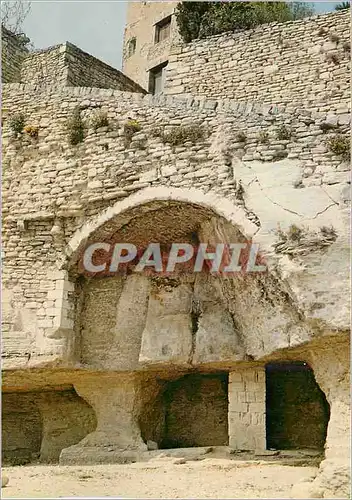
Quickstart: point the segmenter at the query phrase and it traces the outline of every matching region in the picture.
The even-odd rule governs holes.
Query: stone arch
[[[131,209],[157,201],[175,201],[183,203],[197,205],[213,211],[216,216],[222,217],[230,223],[238,227],[239,231],[249,239],[253,237],[258,230],[257,226],[249,220],[243,208],[237,206],[230,200],[213,192],[205,193],[197,189],[186,189],[167,187],[153,187],[143,189],[116,203],[91,220],[87,222],[79,229],[74,233],[65,249],[65,261],[60,268],[66,268],[68,261],[74,261],[75,257],[86,242],[91,234],[101,226],[114,218],[126,213]]]
[[[68,295],[74,293],[76,277],[72,277],[70,271],[77,263],[80,253],[85,247],[91,236],[96,234],[98,230],[113,221],[117,221],[117,227],[129,224],[140,210],[146,210],[150,204],[177,203],[185,206],[196,207],[203,209],[216,218],[220,218],[236,229],[243,239],[251,240],[258,230],[257,226],[247,218],[245,210],[241,207],[235,205],[231,200],[211,191],[206,194],[198,189],[186,189],[167,187],[150,187],[139,191],[116,203],[88,221],[73,234],[64,251],[61,260],[58,264],[58,269],[49,277],[54,283],[56,304],[53,328],[45,334],[48,339],[64,339],[66,352],[65,357],[71,359],[73,350],[74,328],[74,304]]]
[[[68,339],[74,339],[74,303],[68,299],[68,292],[75,291],[75,277],[70,273],[77,263],[82,249],[95,238],[95,241],[106,241],[100,238],[108,235],[112,225],[117,234],[123,226],[129,228],[131,223],[145,210],[148,216],[151,206],[154,214],[161,212],[164,218],[163,204],[178,204],[193,210],[207,210],[207,217],[222,220],[220,230],[215,239],[205,240],[214,243],[224,242],[225,228],[240,241],[252,240],[258,230],[257,226],[248,219],[243,208],[237,206],[231,201],[212,192],[206,193],[196,189],[185,189],[166,187],[156,187],[144,189],[116,203],[86,223],[73,235],[66,248],[61,269],[55,278],[60,282],[56,284],[56,290],[63,295],[58,298],[59,307],[53,333],[55,338],[64,336]],[[273,275],[261,276],[256,273],[247,273],[247,276],[240,276],[234,285],[230,280],[216,283],[217,293],[225,304],[230,316],[226,322],[219,311],[220,324],[225,325],[234,322],[242,342],[241,356],[248,356],[252,359],[258,359],[279,349],[291,347],[293,343],[297,344],[309,340],[310,333],[291,299],[283,281],[278,277]],[[203,360],[210,357],[201,350],[195,356]],[[211,234],[212,223],[207,226],[207,235]],[[72,342],[68,341],[67,348],[73,350]],[[207,288],[200,285],[199,290]],[[214,314],[209,312],[209,318]],[[72,357],[68,352],[67,357]]]

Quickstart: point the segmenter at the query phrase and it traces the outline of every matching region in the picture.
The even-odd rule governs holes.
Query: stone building
[[[139,84],[94,59],[90,73],[79,62],[89,57],[68,43],[39,53],[18,55],[16,43],[5,40],[6,82],[3,86],[3,383],[3,461],[22,464],[38,457],[42,462],[89,463],[134,460],[148,455],[147,442],[157,442],[159,449],[200,446],[228,446],[234,450],[312,448],[324,454],[317,478],[305,485],[307,494],[340,498],[349,496],[349,213],[350,191],[349,140],[350,112],[347,86],[349,72],[348,13],[344,12],[254,29],[252,52],[258,43],[258,58],[272,31],[289,41],[299,32],[296,43],[269,56],[261,79],[252,84],[232,86],[239,73],[252,82],[245,69],[225,61],[227,70],[217,79],[218,47],[242,45],[247,34],[229,34],[172,48],[165,83],[168,95],[145,94],[143,80],[135,78]],[[104,272],[112,254],[100,253],[103,269],[89,275],[82,265],[85,250],[92,244],[130,243],[143,250],[152,242],[160,242],[167,251],[173,242],[214,245],[252,242],[257,243],[268,270],[254,273],[238,272],[230,276],[206,271],[194,273],[181,266],[169,275],[137,270],[134,262],[122,273]],[[205,54],[211,95],[206,99],[204,87],[191,70]]]
[[[165,81],[165,74],[171,48],[172,44],[178,40],[178,35],[176,22],[174,12],[177,2],[141,2],[129,2],[128,7],[126,24],[124,36],[123,57],[123,72],[128,76],[140,84],[144,88],[153,94],[161,94]]]

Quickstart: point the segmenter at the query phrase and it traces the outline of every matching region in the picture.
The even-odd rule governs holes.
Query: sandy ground
[[[210,458],[199,461],[191,461],[179,464],[175,459],[164,458],[148,462],[122,465],[69,466],[21,466],[4,468],[3,473],[9,477],[9,483],[2,491],[2,498],[84,497],[105,496],[124,498],[216,498],[220,499],[239,498],[290,498],[290,491],[293,484],[313,475],[316,467],[296,467],[258,462],[244,462]]]

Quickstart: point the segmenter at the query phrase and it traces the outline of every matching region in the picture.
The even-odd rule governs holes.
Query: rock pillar
[[[60,463],[106,463],[119,461],[114,454],[130,450],[141,451],[148,449],[142,439],[138,422],[142,403],[139,380],[132,374],[117,374],[107,378],[102,375],[83,380],[74,384],[76,392],[91,405],[96,415],[97,423],[96,430],[88,435],[76,445],[63,451],[60,457]]]
[[[348,342],[335,342],[333,337],[328,344],[311,352],[311,364],[315,374],[316,381],[325,394],[330,407],[330,418],[328,426],[325,448],[325,459],[321,462],[317,476],[312,482],[295,485],[292,490],[292,498],[350,498],[350,443],[351,439],[350,432],[351,419],[350,412],[350,375],[349,346]]]

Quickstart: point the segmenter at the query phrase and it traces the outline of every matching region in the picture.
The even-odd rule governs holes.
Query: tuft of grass
[[[245,143],[247,139],[247,137],[245,133],[241,131],[236,134],[236,142]]]
[[[279,227],[277,231],[279,238],[282,242],[297,242],[301,240],[305,232],[303,229],[294,224],[292,224],[288,229],[286,232]]]
[[[81,116],[81,111],[79,107],[76,107],[73,111],[71,117],[67,120],[66,125],[67,133],[68,137],[68,141],[70,145],[76,145],[84,141],[85,129],[84,123]]]
[[[169,143],[174,146],[181,144],[183,144],[188,141],[194,143],[205,135],[202,127],[198,125],[194,125],[192,126],[183,126],[173,127],[169,132],[162,134],[162,139],[164,143]]]
[[[290,140],[292,136],[292,132],[291,129],[284,125],[281,125],[276,131],[276,136],[278,140]]]
[[[331,62],[336,65],[338,65],[340,63],[340,59],[338,54],[335,52],[331,52],[326,55],[326,60],[327,62]]]
[[[261,142],[263,144],[268,144],[269,142],[269,133],[266,131],[261,131],[259,134],[259,142]]]
[[[348,137],[341,134],[338,134],[328,140],[327,145],[328,149],[333,153],[338,156],[340,156],[344,159],[348,159],[350,156],[350,141]]]
[[[24,113],[17,113],[10,117],[9,122],[9,126],[13,133],[17,136],[21,134],[22,134],[23,130],[25,126],[25,118],[23,114]]]
[[[349,41],[345,41],[342,46],[344,51],[346,52],[350,52],[351,48],[351,45]]]
[[[335,33],[330,33],[329,37],[330,41],[334,43],[338,43],[340,39],[340,37]]]
[[[300,241],[302,238],[304,234],[304,230],[296,225],[294,224],[292,224],[289,228],[287,234],[287,236],[288,240],[293,241]]]
[[[162,137],[163,135],[163,127],[161,126],[154,126],[150,131],[151,138],[152,137]]]
[[[337,232],[333,226],[327,227],[329,226],[323,226],[319,228],[322,236],[327,239],[336,240],[337,236]]]
[[[127,121],[126,121],[124,125],[124,134],[127,145],[132,139],[133,135],[141,130],[141,126],[137,120],[131,119]]]
[[[106,112],[99,110],[92,116],[91,120],[91,124],[92,128],[96,131],[100,128],[109,126],[109,121]]]
[[[324,36],[327,32],[327,30],[323,27],[321,27],[318,32],[318,36]]]

